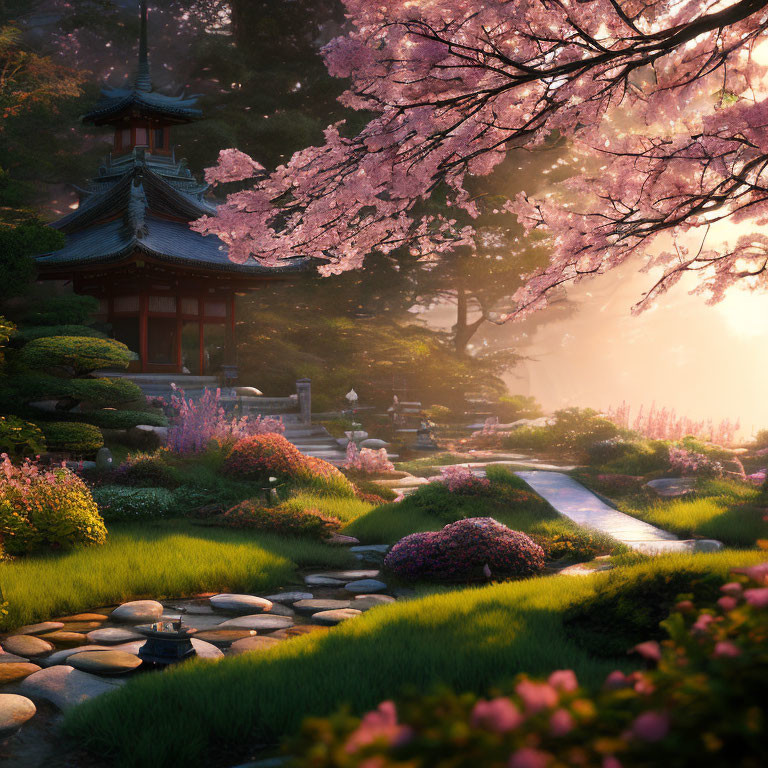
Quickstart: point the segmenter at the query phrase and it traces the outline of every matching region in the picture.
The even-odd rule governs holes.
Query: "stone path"
[[[723,545],[713,540],[680,540],[673,534],[612,508],[592,492],[571,477],[560,472],[540,471],[517,471],[517,475],[560,513],[580,525],[588,527],[609,535],[630,547],[645,554],[659,554],[673,552],[715,551]]]

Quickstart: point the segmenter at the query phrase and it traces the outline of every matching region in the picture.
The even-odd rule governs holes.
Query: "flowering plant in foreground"
[[[721,589],[722,595],[714,606],[698,607],[684,599],[664,624],[670,638],[662,642],[643,642],[632,650],[644,659],[649,669],[632,673],[612,672],[597,693],[581,687],[573,670],[556,670],[545,681],[519,676],[512,688],[487,698],[449,692],[408,698],[397,704],[387,700],[360,719],[342,713],[329,719],[308,719],[298,740],[290,746],[293,768],[425,768],[442,765],[460,768],[561,768],[580,766],[587,768],[686,768],[696,765],[719,768],[755,768],[764,764],[766,731],[765,696],[768,675],[768,563],[743,569]]]
[[[541,547],[525,534],[510,529],[492,518],[469,518],[449,524],[439,531],[410,534],[395,544],[385,558],[384,567],[400,577],[406,579],[421,579],[451,581],[469,581],[493,577],[528,576],[542,570],[545,560],[545,554]]]
[[[250,435],[272,433],[281,434],[286,430],[280,418],[258,416],[252,420],[248,415],[240,417],[228,416],[220,403],[221,394],[220,389],[212,390],[207,389],[199,400],[187,399],[183,390],[172,385],[174,393],[171,399],[171,405],[175,412],[168,434],[167,446],[172,451],[178,453],[199,453],[205,451],[212,441],[223,443],[231,442]]]
[[[344,464],[344,468],[368,474],[384,473],[393,472],[395,469],[394,465],[390,462],[385,448],[378,449],[362,448],[358,449],[354,441],[350,440],[346,449],[346,460]]]
[[[685,475],[721,476],[723,473],[723,467],[720,462],[712,460],[703,454],[698,453],[679,447],[670,446],[669,451],[669,462],[672,470],[680,472]]]

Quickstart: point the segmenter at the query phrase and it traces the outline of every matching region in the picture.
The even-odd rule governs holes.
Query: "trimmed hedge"
[[[158,454],[137,453],[130,456],[114,471],[113,481],[120,485],[133,486],[176,488],[179,483],[171,468],[163,460],[162,455]]]
[[[107,334],[94,328],[83,325],[45,325],[43,326],[33,326],[20,329],[13,336],[14,340],[18,340],[26,343],[39,338],[50,337],[68,336],[75,337],[108,338]]]
[[[31,457],[43,452],[46,447],[45,438],[37,425],[12,416],[0,416],[0,453],[5,453],[14,458]]]
[[[89,411],[83,415],[88,422],[106,429],[129,429],[138,425],[145,425],[161,427],[168,426],[167,418],[162,414],[151,411],[112,410]]]
[[[26,402],[58,398],[70,398],[83,402],[88,402],[100,407],[111,407],[125,403],[144,400],[144,396],[141,390],[134,382],[124,379],[95,378],[69,379],[46,375],[22,375],[14,378],[12,385],[20,400]]]
[[[98,310],[99,304],[98,300],[90,296],[69,294],[71,295],[56,296],[46,299],[33,311],[26,314],[23,322],[28,325],[41,326],[54,326],[59,324],[72,325],[85,325]]]
[[[65,367],[73,369],[77,375],[83,375],[99,368],[110,367],[126,368],[132,358],[132,354],[126,345],[114,340],[68,336],[37,338],[27,344],[20,352],[21,362],[32,369],[47,370],[53,367]]]
[[[52,422],[40,424],[49,450],[88,454],[95,452],[104,445],[103,437],[99,428],[90,424],[75,422]]]
[[[117,521],[143,519],[163,517],[171,513],[174,506],[174,493],[166,488],[152,488],[142,487],[132,488],[119,485],[106,485],[94,489],[93,497],[103,518],[107,521]]]

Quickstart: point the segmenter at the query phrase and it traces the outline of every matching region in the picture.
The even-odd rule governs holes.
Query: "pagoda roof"
[[[145,91],[139,90],[134,87],[119,88],[107,87],[101,90],[101,98],[93,110],[83,116],[83,122],[102,124],[126,116],[143,116],[161,118],[170,118],[179,122],[188,122],[202,118],[202,112],[197,106],[197,97],[184,95],[170,96],[154,91]]]

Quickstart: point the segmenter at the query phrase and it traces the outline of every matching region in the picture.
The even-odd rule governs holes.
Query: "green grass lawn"
[[[233,590],[259,593],[295,581],[296,566],[347,567],[354,562],[347,550],[306,539],[282,537],[250,531],[202,527],[178,519],[148,523],[111,524],[108,542],[102,547],[83,548],[64,553],[30,556],[0,563],[0,586],[9,605],[9,613],[2,624],[7,628],[136,598],[178,597],[205,591]]]
[[[396,462],[395,467],[398,471],[407,472],[414,475],[421,476],[430,476],[439,473],[438,467],[464,463],[471,460],[466,455],[446,452],[442,453],[437,453],[424,457],[402,462]]]
[[[216,662],[193,662],[159,673],[135,677],[122,689],[73,710],[66,717],[65,734],[119,767],[197,765],[232,765],[257,745],[272,745],[295,730],[305,716],[326,715],[346,705],[357,714],[409,689],[425,692],[440,684],[458,690],[489,691],[522,672],[537,676],[561,668],[573,668],[584,684],[599,685],[609,671],[634,663],[624,653],[620,659],[596,658],[575,642],[564,623],[565,615],[594,598],[597,590],[610,582],[630,588],[654,575],[689,573],[692,579],[711,572],[726,580],[729,568],[762,560],[766,554],[727,551],[710,555],[659,557],[641,564],[580,578],[555,576],[459,590],[377,608],[326,633],[291,639],[265,652],[226,658]]]
[[[618,503],[619,509],[660,527],[671,531],[684,538],[699,537],[714,538],[734,547],[754,547],[758,539],[768,539],[768,523],[763,519],[766,515],[766,509],[758,504],[759,491],[743,484],[725,480],[700,481],[695,496],[671,500],[656,500],[649,502],[633,497]]]
[[[297,492],[286,501],[286,506],[293,507],[303,510],[310,509],[316,509],[323,514],[333,517],[342,522],[349,522],[367,513],[373,509],[373,505],[356,498],[348,498],[330,495],[323,495],[307,492]]]

